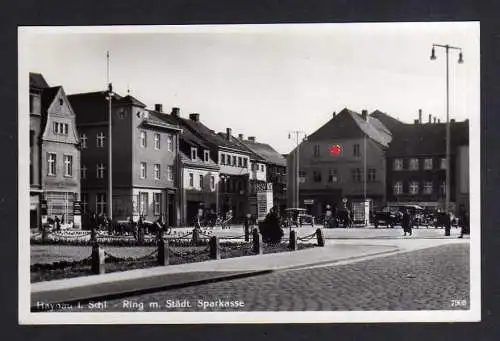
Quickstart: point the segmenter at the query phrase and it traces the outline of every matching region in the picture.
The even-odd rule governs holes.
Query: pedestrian
[[[410,213],[408,209],[406,209],[405,211],[404,209],[402,220],[402,225],[404,233],[404,236],[408,235],[406,234],[408,233],[411,237],[412,233],[412,218]]]
[[[460,205],[459,214],[459,220],[461,227],[461,233],[459,237],[457,238],[463,238],[464,235],[470,235],[470,228],[469,215],[468,210],[465,209],[464,205]]]
[[[58,216],[56,216],[55,219],[55,226],[57,231],[60,231],[61,229],[61,225],[60,220]]]

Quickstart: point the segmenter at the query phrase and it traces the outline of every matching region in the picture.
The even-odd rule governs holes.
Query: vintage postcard
[[[480,22],[397,23],[67,27],[19,27],[19,324],[141,324],[224,323],[457,322],[481,320],[480,220]]]

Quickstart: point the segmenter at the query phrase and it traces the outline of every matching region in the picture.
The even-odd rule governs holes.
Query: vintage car
[[[386,206],[380,210],[374,212],[372,219],[375,228],[378,228],[380,225],[384,225],[388,227],[392,228],[396,225],[400,224],[401,220],[402,214],[398,208],[393,206]]]
[[[309,225],[314,226],[315,221],[313,216],[306,213],[307,211],[306,209],[298,208],[288,208],[284,210],[284,227],[291,227],[293,226],[300,227],[304,225]]]

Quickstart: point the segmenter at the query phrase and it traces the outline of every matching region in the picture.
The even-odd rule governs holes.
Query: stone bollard
[[[256,254],[263,254],[263,250],[262,237],[258,230],[254,228],[253,233],[253,252]]]
[[[163,266],[169,265],[169,257],[168,246],[168,242],[161,238],[161,239],[158,240],[158,265]]]
[[[92,273],[95,274],[104,274],[105,272],[105,254],[104,249],[100,248],[98,244],[94,242],[92,249]]]
[[[195,228],[194,228],[192,232],[192,245],[198,245],[200,241],[200,233],[199,229]]]
[[[323,247],[324,247],[325,243],[324,242],[324,238],[322,230],[319,227],[316,231],[317,242],[318,246]]]
[[[298,247],[297,242],[297,238],[296,231],[292,230],[290,231],[290,235],[289,246],[290,250],[294,251],[297,250]]]
[[[211,259],[220,259],[220,252],[219,245],[219,241],[217,236],[211,236],[209,242],[209,254]]]

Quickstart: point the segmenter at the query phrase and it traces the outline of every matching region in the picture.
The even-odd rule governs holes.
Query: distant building
[[[297,183],[296,174],[297,169],[296,164],[297,147],[288,154],[288,176],[287,187],[288,207],[296,206],[306,208],[310,214],[318,216],[324,214],[327,204],[338,208],[343,198],[347,198],[349,202],[366,199],[371,199],[373,203],[378,204],[385,202],[385,177],[386,173],[385,164],[385,153],[392,138],[389,129],[376,118],[368,115],[367,111],[363,111],[361,115],[348,109],[343,109],[340,113],[336,114],[326,123],[299,145],[299,202],[297,203],[295,197]]]
[[[49,87],[41,74],[31,73],[30,78],[30,149],[31,221],[32,227],[39,226],[41,216],[46,216],[53,219],[57,217],[65,223],[73,222],[73,202],[80,200],[80,159],[79,140],[74,111],[68,100],[62,86]],[[40,207],[43,202],[43,213]]]
[[[112,102],[112,147],[113,163],[112,167],[113,195],[112,200],[113,208],[112,215],[114,219],[122,220],[132,216],[136,221],[141,214],[148,220],[155,220],[163,215],[170,226],[178,226],[180,218],[179,208],[178,177],[179,173],[178,144],[180,129],[170,117],[159,110],[146,110],[146,105],[130,95],[123,97],[115,93]],[[92,212],[99,214],[108,214],[108,191],[109,149],[109,103],[107,99],[108,91],[99,91],[68,96],[77,113],[77,123],[81,135],[82,161],[81,171],[82,177],[82,209],[87,215]]]

